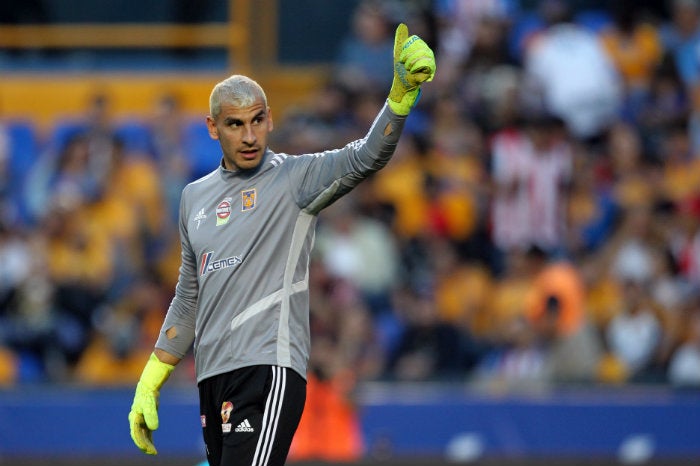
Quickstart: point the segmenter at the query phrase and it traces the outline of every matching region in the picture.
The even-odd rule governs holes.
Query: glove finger
[[[417,73],[411,74],[410,77],[409,81],[413,86],[417,86],[427,81],[431,81],[433,77],[430,73],[419,72]]]
[[[421,66],[418,64],[415,69],[415,71],[410,72],[410,80],[415,83],[418,84],[428,81],[432,81],[435,72],[434,69],[434,65],[428,64]]]
[[[398,59],[402,62],[409,63],[420,57],[431,57],[434,61],[434,54],[432,50],[423,39],[413,34],[406,42]]]
[[[152,431],[148,429],[145,425],[144,419],[142,415],[132,411],[129,415],[131,437],[137,447],[144,452],[148,454],[158,454],[152,441]]]
[[[416,35],[413,35],[409,38],[405,39],[403,44],[401,48],[401,52],[399,55],[398,61],[402,62],[406,62],[409,57],[416,54],[423,54],[428,53],[431,51],[423,39]]]
[[[154,455],[158,453],[153,443],[152,438],[152,431],[148,429],[144,426],[140,426],[136,431],[136,438],[134,438],[134,441],[139,448],[144,452],[150,455]]]
[[[144,403],[142,407],[143,413],[143,418],[146,426],[150,431],[157,430],[159,426],[159,421],[157,407],[154,400],[150,399],[148,402]]]
[[[400,23],[397,28],[395,33],[394,54],[394,63],[399,62],[403,51],[404,42],[408,39],[408,28],[404,23]]]
[[[430,73],[434,71],[435,65],[434,59],[431,55],[423,53],[412,55],[406,60],[405,66],[406,70],[410,73],[415,73],[419,72]]]
[[[422,39],[414,35],[407,41],[401,54],[400,61],[404,63],[405,68],[409,75],[407,78],[412,84],[419,84],[423,82],[432,80],[435,70],[435,61],[433,52]]]
[[[142,437],[146,446],[145,453],[152,455],[156,455],[157,451],[153,442],[152,438],[153,432],[144,427],[140,429],[142,433]]]

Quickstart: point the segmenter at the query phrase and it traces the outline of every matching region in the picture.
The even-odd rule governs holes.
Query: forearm
[[[386,104],[378,115],[358,151],[357,156],[366,172],[373,172],[385,166],[394,152],[405,123],[406,116],[396,115]]]
[[[194,340],[195,334],[195,311],[197,306],[197,302],[193,295],[182,293],[183,287],[178,286],[175,296],[172,301],[168,310],[155,345],[155,348],[160,351],[157,355],[163,355],[164,358],[181,360],[190,349]],[[180,283],[187,283],[182,279]]]
[[[183,315],[175,312],[171,306],[171,310],[167,314],[155,346],[159,360],[161,355],[168,360],[181,360],[189,350],[194,342],[195,330],[194,318],[190,315]]]
[[[154,353],[159,360],[164,363],[175,366],[182,360],[178,357],[164,350],[159,348],[155,348]]]

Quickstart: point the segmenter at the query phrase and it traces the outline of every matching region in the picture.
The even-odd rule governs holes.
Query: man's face
[[[222,104],[220,113],[215,119],[210,116],[207,117],[207,124],[210,136],[215,140],[219,140],[223,153],[225,168],[232,170],[241,169],[245,170],[257,167],[260,163],[267,146],[268,133],[274,128],[269,107],[266,107],[262,99],[258,99],[249,107],[237,107],[227,103]]]

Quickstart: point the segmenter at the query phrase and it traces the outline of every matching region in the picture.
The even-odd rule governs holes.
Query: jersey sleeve
[[[198,299],[199,284],[197,280],[196,259],[188,238],[187,228],[186,189],[182,196],[180,207],[180,213],[179,228],[181,244],[181,264],[174,296],[168,310],[155,346],[165,351],[182,359],[192,345],[195,335],[195,318]]]
[[[311,213],[316,213],[350,191],[363,180],[386,165],[394,152],[405,122],[406,117],[395,115],[385,104],[364,138],[354,141],[339,149],[289,158],[288,174],[290,183],[294,190],[297,203],[299,207]]]

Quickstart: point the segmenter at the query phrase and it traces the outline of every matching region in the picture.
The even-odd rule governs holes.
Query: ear
[[[215,121],[214,120],[211,116],[207,116],[206,119],[206,123],[209,134],[212,139],[217,140],[219,139],[218,132]]]
[[[267,107],[267,116],[268,132],[272,131],[274,127],[271,110],[270,107]]]

